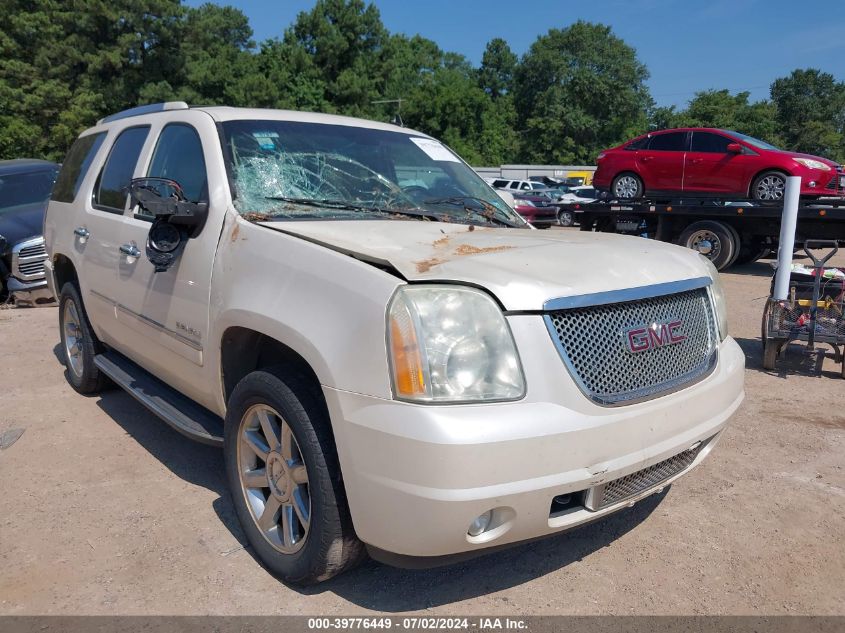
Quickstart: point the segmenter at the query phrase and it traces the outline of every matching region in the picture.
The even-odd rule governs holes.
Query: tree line
[[[736,129],[784,148],[822,155],[845,163],[845,83],[818,69],[797,70],[771,84],[770,99],[750,103],[749,93],[712,90],[697,93],[683,109],[656,106],[646,84],[649,74],[633,49],[604,25],[579,21],[539,36],[520,59],[501,37],[489,41],[478,68],[460,54],[441,50],[432,39],[389,33],[376,7],[361,0],[317,0],[310,11],[301,12],[281,36],[256,44],[248,19],[239,9],[209,3],[195,8],[182,5],[181,0],[0,0],[5,25],[0,30],[0,158],[37,157],[60,161],[76,135],[102,116],[143,103],[178,100],[198,105],[218,104],[317,111],[384,120],[402,119],[405,125],[442,139],[473,165],[497,165],[502,163],[591,164],[599,151],[648,130],[689,125]]]

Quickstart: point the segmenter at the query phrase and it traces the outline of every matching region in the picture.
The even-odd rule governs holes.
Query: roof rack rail
[[[136,116],[158,112],[173,110],[180,110],[189,108],[187,103],[180,101],[167,102],[143,105],[128,109],[102,118],[96,123],[99,125],[113,121]]]

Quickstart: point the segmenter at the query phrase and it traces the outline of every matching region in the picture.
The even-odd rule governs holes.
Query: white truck
[[[706,259],[685,248],[630,237],[582,232],[532,230],[462,159],[436,140],[406,128],[338,116],[270,110],[194,107],[176,102],[141,107],[108,117],[80,135],[65,160],[45,219],[48,279],[59,301],[61,344],[71,386],[89,395],[114,382],[185,436],[222,447],[234,505],[252,548],[269,569],[286,581],[305,584],[330,578],[369,555],[395,565],[437,565],[596,520],[666,487],[705,459],[743,398],[744,355],[729,334],[719,275]]]

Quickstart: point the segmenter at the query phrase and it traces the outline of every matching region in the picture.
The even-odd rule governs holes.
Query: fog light
[[[470,525],[467,533],[471,536],[477,536],[483,533],[489,526],[491,522],[493,513],[491,509],[483,514],[475,518]]]
[[[812,187],[816,187],[816,181],[810,181],[808,184],[808,186],[812,188]]]

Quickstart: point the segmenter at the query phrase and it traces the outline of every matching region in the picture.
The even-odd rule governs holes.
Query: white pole
[[[773,299],[778,300],[786,300],[788,295],[791,267],[794,248],[800,190],[801,178],[796,176],[791,176],[787,179],[784,195],[784,204],[781,222],[778,253],[778,265],[775,277],[775,285]]]

